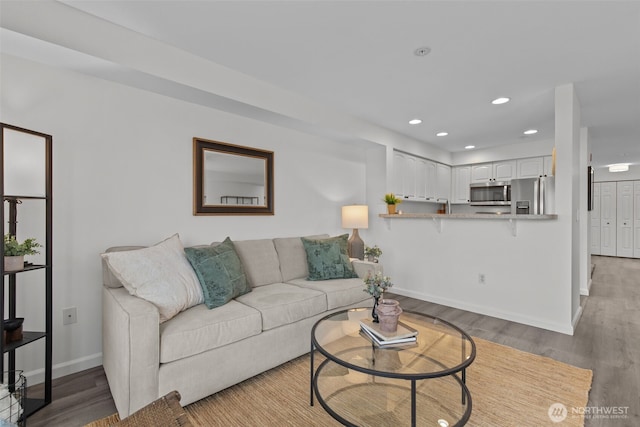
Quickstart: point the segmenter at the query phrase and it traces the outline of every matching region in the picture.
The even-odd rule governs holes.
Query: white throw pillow
[[[204,299],[201,286],[195,273],[185,255],[183,246],[177,233],[171,237],[151,247],[131,251],[111,252],[102,254],[112,272],[132,295],[145,299],[158,307],[161,323],[170,319],[180,312],[196,305],[203,303]]]

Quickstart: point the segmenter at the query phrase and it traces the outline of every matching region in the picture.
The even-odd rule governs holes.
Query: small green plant
[[[8,234],[4,234],[4,256],[13,256],[34,255],[40,253],[36,248],[43,247],[33,238],[25,239],[23,243],[18,243],[15,236]]]
[[[403,200],[397,197],[392,193],[389,193],[384,195],[383,201],[388,205],[391,205],[400,204],[402,201]]]
[[[393,286],[393,284],[390,277],[381,275],[383,274],[379,271],[374,274],[368,273],[364,280],[365,286],[363,291],[368,293],[374,297],[379,298],[388,288]]]
[[[382,250],[376,245],[373,247],[365,246],[364,256],[370,257],[376,260],[382,255]]]

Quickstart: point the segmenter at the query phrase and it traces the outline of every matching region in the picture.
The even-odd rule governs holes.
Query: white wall
[[[371,225],[378,233],[375,242],[385,251],[382,257],[386,273],[393,278],[396,285],[392,290],[400,294],[561,332],[571,334],[569,291],[567,281],[568,253],[563,246],[556,244],[556,238],[566,227],[567,220],[517,221],[517,236],[513,237],[510,223],[506,220],[476,220],[442,219],[442,232],[438,232],[436,221],[421,219],[378,219]],[[486,284],[479,284],[478,274],[485,274]],[[559,297],[563,288],[567,290],[564,297]]]
[[[554,238],[554,244],[562,248],[562,259],[566,264],[559,272],[561,281],[557,293],[557,298],[565,301],[570,308],[571,322],[575,324],[580,316],[580,257],[583,250],[587,252],[586,243],[582,241],[581,227],[586,225],[586,221],[580,219],[581,213],[580,193],[583,186],[586,195],[586,169],[583,173],[580,169],[580,107],[573,83],[556,87],[555,95],[556,186],[556,203],[559,220],[563,225],[561,232]]]
[[[363,203],[366,186],[366,161],[360,149],[328,140],[161,96],[113,83],[3,55],[1,121],[53,135],[54,183],[54,376],[101,364],[101,271],[99,254],[111,245],[153,244],[178,231],[185,245],[205,243],[230,237],[237,239],[349,232],[340,228],[340,207],[345,204]],[[275,151],[275,216],[192,216],[192,140],[195,136]],[[21,298],[19,311],[25,318],[25,328],[42,329],[42,304]],[[31,373],[41,366],[41,348],[30,344],[17,359],[26,361],[22,367]],[[78,308],[78,324],[62,326],[61,309],[74,306]],[[33,298],[39,290],[35,285],[24,293]]]

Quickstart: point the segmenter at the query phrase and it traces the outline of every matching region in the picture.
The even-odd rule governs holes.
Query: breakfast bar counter
[[[407,218],[420,219],[474,219],[507,220],[550,220],[557,219],[557,214],[545,214],[541,215],[525,214],[518,215],[514,214],[488,213],[455,213],[449,214],[427,213],[403,213],[401,214],[379,214],[379,217],[389,219],[403,219]]]

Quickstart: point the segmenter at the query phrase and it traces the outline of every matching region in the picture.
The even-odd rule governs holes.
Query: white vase
[[[4,271],[13,271],[22,270],[24,267],[24,255],[19,256],[4,256]]]

